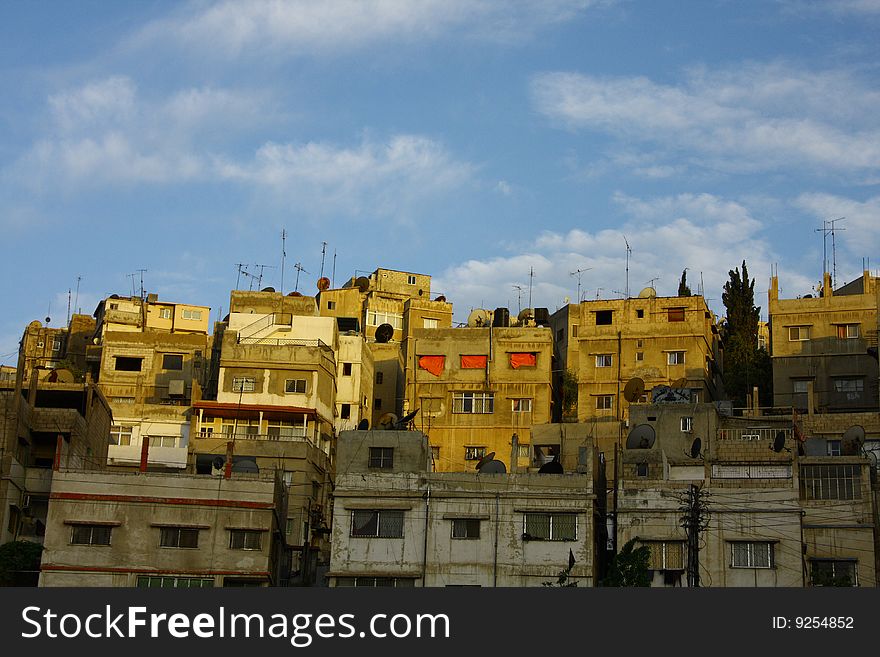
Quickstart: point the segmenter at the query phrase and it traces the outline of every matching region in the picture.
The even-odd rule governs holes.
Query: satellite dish
[[[856,456],[860,454],[865,437],[865,429],[859,425],[854,425],[847,430],[843,435],[841,443],[842,454],[848,456]]]
[[[645,392],[645,383],[641,378],[635,377],[628,381],[624,389],[624,398],[627,402],[632,403],[636,402]]]
[[[364,431],[369,429],[369,421],[366,417],[358,423],[357,428],[359,430]]]
[[[253,458],[241,458],[235,457],[232,466],[232,472],[238,473],[257,474],[261,471]]]
[[[386,343],[390,341],[393,337],[394,329],[392,325],[387,323],[383,323],[376,329],[375,336],[376,342],[381,343]]]
[[[442,295],[441,295],[437,297],[436,297],[435,301],[440,302],[446,302],[446,297]]]
[[[64,368],[60,368],[51,371],[47,379],[48,382],[68,383],[74,383],[75,380],[74,375],[70,370]]]
[[[271,287],[262,288],[261,292],[270,292],[274,293],[275,291],[274,287],[269,286]]]
[[[318,290],[322,292],[329,289],[331,282],[329,278],[325,277],[320,277],[317,281],[316,285]]]
[[[559,461],[559,456],[560,455],[556,454],[553,459],[553,460],[541,466],[538,471],[539,474],[564,474],[564,470],[562,465]]]
[[[417,409],[400,418],[402,419],[397,421],[394,428],[401,430],[406,430],[406,428],[419,412],[419,409]]]
[[[477,470],[481,474],[505,474],[507,471],[505,464],[501,461],[492,459]]]
[[[295,291],[290,293],[286,296],[293,297],[302,297],[303,295],[297,291]]]
[[[486,309],[478,308],[471,311],[467,320],[467,325],[470,327],[483,327],[489,325],[489,313]]]
[[[535,311],[531,308],[525,308],[519,312],[517,317],[520,323],[523,324],[534,318]]]
[[[424,292],[424,290],[423,289],[419,289],[418,292],[418,296],[423,296]]]
[[[475,467],[478,471],[488,463],[494,459],[495,452],[490,452],[480,459]]]
[[[369,278],[361,276],[355,280],[355,285],[361,293],[365,293],[369,290],[370,282]]]
[[[564,302],[564,304],[568,305],[570,302],[570,298],[569,296],[565,296],[563,300]]]
[[[641,298],[655,298],[657,295],[656,290],[652,287],[649,286],[644,288],[639,292],[638,297]]]
[[[785,449],[785,433],[782,431],[778,431],[774,439],[772,450],[777,453],[779,453]]]
[[[654,428],[648,424],[640,424],[633,428],[628,435],[626,442],[626,449],[650,449],[654,444],[656,436]]]
[[[220,456],[216,456],[212,461],[212,468],[215,470],[221,470],[225,463],[225,459]]]
[[[676,389],[683,389],[688,387],[688,382],[687,378],[682,377],[682,378],[677,379],[672,383],[670,387]]]
[[[395,414],[389,412],[380,417],[378,424],[381,429],[389,430],[393,429],[397,422],[398,418]]]
[[[693,442],[690,449],[689,454],[690,457],[695,459],[701,456],[700,451],[701,453],[702,442],[700,437],[696,437]]]

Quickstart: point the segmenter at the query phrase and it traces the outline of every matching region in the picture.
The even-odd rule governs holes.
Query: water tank
[[[535,308],[534,315],[534,320],[537,326],[550,327],[550,322],[549,318],[550,316],[548,308]]]
[[[510,314],[508,308],[504,307],[495,308],[492,325],[494,327],[509,327],[510,321]]]

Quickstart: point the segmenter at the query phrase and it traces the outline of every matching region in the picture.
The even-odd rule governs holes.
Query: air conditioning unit
[[[185,381],[182,379],[178,379],[169,381],[168,390],[169,396],[177,396],[181,397],[185,395]]]

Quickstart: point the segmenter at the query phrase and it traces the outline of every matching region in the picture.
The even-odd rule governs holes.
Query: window
[[[857,560],[850,560],[811,559],[811,586],[857,586]]]
[[[113,527],[106,525],[82,524],[77,524],[72,527],[71,544],[80,545],[102,545],[109,546],[111,543],[111,534]]]
[[[509,361],[511,368],[516,369],[527,367],[537,367],[537,352],[514,352],[509,354]]]
[[[201,320],[201,316],[202,314],[201,310],[183,309],[182,312],[182,318],[186,320],[192,320],[197,321]]]
[[[214,586],[214,578],[185,577],[167,576],[158,576],[138,575],[136,586],[140,588],[206,588]]]
[[[463,392],[461,393],[453,393],[453,413],[490,414],[494,413],[494,393],[483,393]]]
[[[379,371],[377,372],[376,373],[376,384],[382,384],[384,379],[384,375],[383,372]]]
[[[430,446],[431,454],[431,458],[435,468],[440,459],[440,450],[441,450],[440,446]]]
[[[731,568],[763,568],[768,569],[774,567],[774,546],[772,542],[740,542],[731,542]]]
[[[641,339],[637,339],[636,343],[636,347],[640,349],[643,348],[643,340]]]
[[[412,285],[416,285],[416,277],[417,276],[409,274],[411,275],[407,275],[407,284]]]
[[[531,446],[528,444],[519,444],[518,447],[518,455],[517,453],[518,458],[523,458],[528,459],[531,455]]]
[[[798,394],[804,394],[808,392],[808,387],[810,380],[793,380],[792,383],[793,389],[793,393]]]
[[[636,361],[641,363],[644,359],[644,353],[640,351],[636,353]]]
[[[597,354],[595,358],[596,368],[612,367],[613,358],[612,354]]]
[[[230,549],[251,550],[261,550],[261,544],[262,530],[240,529],[230,529]]]
[[[613,409],[613,395],[597,395],[596,398],[596,410],[609,410]]]
[[[674,308],[668,308],[667,311],[668,322],[681,322],[685,321],[685,307],[676,307]]]
[[[563,342],[565,338],[565,332],[564,328],[561,328],[556,331],[556,341],[559,342]]]
[[[789,341],[806,341],[810,339],[810,326],[792,326],[788,328],[789,337]]]
[[[423,318],[423,327],[426,329],[437,329],[439,326],[439,320],[434,318]]]
[[[478,447],[476,446],[465,446],[465,459],[470,461],[482,459],[486,453],[486,448],[482,446]]]
[[[345,376],[351,376],[352,374],[352,363],[348,362],[344,363],[343,362],[342,375]]]
[[[163,359],[162,368],[165,370],[183,370],[183,354],[164,354]]]
[[[842,440],[826,440],[826,452],[828,456],[838,456],[842,455]]]
[[[860,324],[845,324],[837,326],[837,337],[840,339],[856,339],[860,337]]]
[[[370,326],[378,326],[384,323],[390,324],[393,328],[398,330],[403,328],[403,315],[401,314],[371,310],[367,312],[367,324]]]
[[[62,342],[60,338],[55,338],[53,339],[53,343],[52,350],[55,351],[60,351],[62,346]]]
[[[596,325],[611,325],[613,322],[613,310],[602,310],[595,312],[596,320]]]
[[[143,358],[139,357],[131,357],[117,356],[115,359],[115,371],[141,371]]]
[[[480,529],[481,521],[478,519],[457,518],[452,520],[452,539],[480,539]]]
[[[233,386],[232,388],[233,392],[253,392],[255,387],[255,377],[233,377]]]
[[[636,463],[636,476],[640,478],[647,478],[649,474],[649,468],[648,463]]]
[[[693,418],[689,416],[684,416],[680,418],[680,426],[682,432],[692,432]]]
[[[460,357],[460,369],[485,369],[487,365],[488,359],[488,355],[474,355],[462,354]]]
[[[159,435],[146,436],[150,447],[171,447],[169,448],[177,447],[178,437],[175,436]]]
[[[294,393],[305,394],[307,389],[306,383],[306,379],[287,379],[285,382],[285,393]]]
[[[389,447],[369,447],[369,467],[374,468],[389,469],[393,468],[393,448]]]
[[[803,465],[800,469],[800,478],[801,498],[805,500],[853,500],[862,498],[861,483],[861,465]]]
[[[671,352],[667,352],[667,365],[681,365],[685,364],[685,351],[673,351]]]
[[[415,578],[383,577],[336,577],[336,587],[393,587],[397,588],[406,587],[415,587]]]
[[[171,308],[163,307],[159,309],[159,319],[171,319],[172,315]]]
[[[524,540],[577,541],[577,515],[573,513],[538,513],[526,512],[524,516]]]
[[[352,514],[351,537],[403,538],[404,510],[353,510]]]
[[[327,309],[330,310],[334,310],[336,307],[336,302],[334,301],[328,301],[327,304]]]
[[[644,318],[644,309],[637,309],[636,312],[636,317],[640,319]]]
[[[846,394],[857,393],[862,393],[864,390],[864,380],[861,378],[836,378],[834,381],[834,388],[836,393],[842,393]]]
[[[374,409],[377,410],[381,410],[382,406],[382,401],[379,397],[374,400]]]
[[[659,570],[663,571],[674,570],[684,570],[684,542],[672,540],[670,541],[661,541],[645,541],[644,544],[648,547],[650,552],[649,565],[649,570]]]
[[[124,446],[131,445],[133,426],[113,425],[110,430],[110,444]]]
[[[340,411],[340,419],[350,419],[351,413],[350,409],[351,405],[347,403],[342,403]]]
[[[522,399],[512,399],[512,413],[526,413],[532,411],[532,398],[524,398]]]
[[[199,529],[195,528],[177,527],[162,527],[160,531],[160,547],[183,548],[198,548]]]
[[[580,325],[574,324],[572,325],[571,326],[571,337],[574,338],[578,337],[578,326]]]

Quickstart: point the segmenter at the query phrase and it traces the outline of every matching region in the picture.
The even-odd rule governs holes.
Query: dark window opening
[[[115,360],[115,371],[141,371],[143,358],[139,357],[129,357],[117,356]]]
[[[596,311],[596,325],[611,325],[613,320],[613,310],[603,310],[601,311]]]
[[[164,354],[163,359],[162,368],[166,370],[183,370],[183,354]]]

